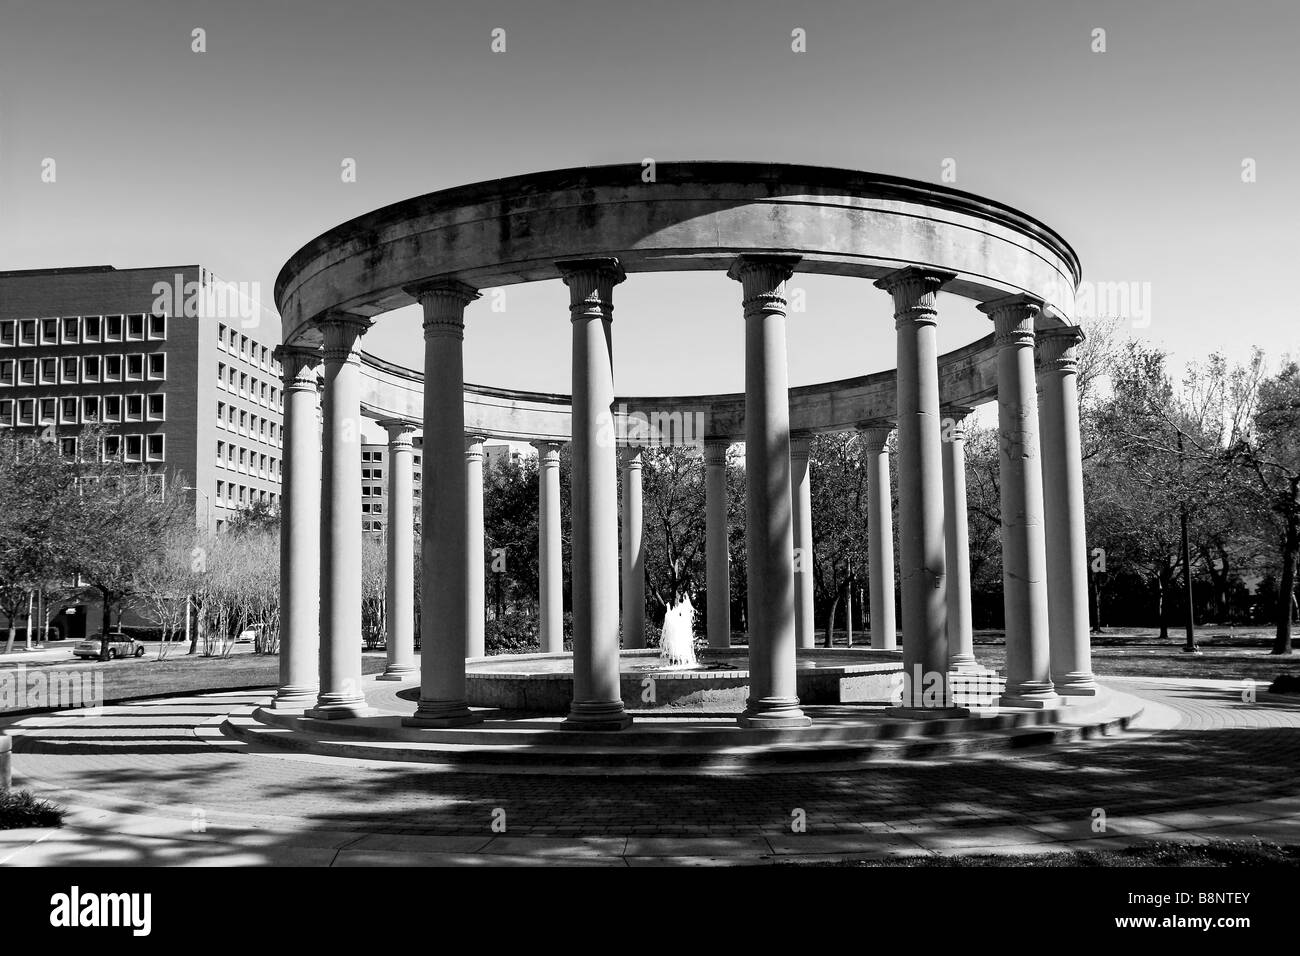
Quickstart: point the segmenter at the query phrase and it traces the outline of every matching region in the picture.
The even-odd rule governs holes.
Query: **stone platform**
[[[531,716],[495,709],[481,709],[482,724],[447,729],[403,728],[400,718],[410,712],[410,690],[366,679],[367,700],[379,712],[373,717],[326,721],[260,707],[241,707],[200,726],[200,736],[231,738],[273,751],[498,773],[619,775],[624,774],[742,774],[832,772],[874,763],[1037,747],[1120,733],[1143,710],[1140,699],[1115,691],[1046,709],[991,708],[965,717],[922,720],[892,718],[885,704],[810,704],[805,709],[814,722],[806,729],[760,730],[740,728],[731,713],[675,712],[670,706],[640,713],[631,727],[619,732],[559,731],[560,717]]]

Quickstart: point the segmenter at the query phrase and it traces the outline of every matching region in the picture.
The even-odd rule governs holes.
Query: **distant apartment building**
[[[283,452],[281,370],[272,353],[279,331],[266,326],[255,303],[235,300],[239,291],[200,265],[125,269],[102,266],[0,272],[0,427],[50,429],[71,450],[84,424],[102,421],[110,430],[99,453],[144,465],[167,481],[176,473],[193,492],[196,524],[221,530],[239,510],[263,502],[273,506],[279,498]]]

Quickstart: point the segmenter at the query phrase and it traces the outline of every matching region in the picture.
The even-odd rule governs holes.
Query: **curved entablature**
[[[541,440],[568,441],[571,436],[570,396],[465,384],[465,429],[490,439],[525,441]],[[897,374],[892,370],[841,380],[789,389],[791,430],[820,433],[851,430],[864,421],[894,419]],[[615,400],[615,426],[619,436],[635,438],[637,425],[628,418],[639,415],[662,433],[665,426],[677,437],[690,441],[721,438],[742,442],[745,430],[743,393],[688,396],[656,397],[626,396]],[[419,423],[423,416],[423,374],[362,352],[362,414],[377,420],[404,419]],[[939,361],[940,394],[944,405],[977,406],[996,396],[996,358],[991,335],[942,356]]]
[[[1046,301],[1045,323],[1070,323],[1080,271],[1077,255],[1054,230],[1006,205],[946,187],[856,171],[796,165],[724,162],[659,163],[653,182],[644,182],[641,164],[568,169],[507,178],[435,192],[384,207],[329,230],[299,250],[279,273],[275,293],[287,343],[311,345],[321,340],[314,321],[333,311],[373,316],[413,303],[408,287],[432,279],[453,278],[480,289],[558,277],[557,260],[615,256],[627,273],[682,270],[726,270],[739,254],[799,254],[798,272],[877,278],[909,264],[956,273],[943,290],[982,302],[1022,292]]]

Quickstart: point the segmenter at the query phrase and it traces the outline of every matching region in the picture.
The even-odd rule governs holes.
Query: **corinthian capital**
[[[1036,337],[1037,350],[1036,355],[1039,372],[1047,372],[1076,373],[1078,369],[1078,346],[1086,339],[1082,329],[1076,326],[1066,326],[1040,331]]]
[[[935,303],[939,290],[957,275],[952,272],[916,266],[908,266],[892,272],[875,281],[874,285],[890,294],[894,301],[896,327],[909,322],[935,324],[937,311]]]
[[[746,317],[765,314],[786,314],[787,302],[785,294],[785,284],[791,277],[802,257],[795,255],[741,255],[734,260],[727,273],[728,277],[740,282],[742,286],[742,306]]]
[[[612,295],[613,287],[626,280],[626,275],[618,259],[613,257],[564,260],[555,263],[563,281],[570,290],[570,311],[572,319],[587,318],[610,319],[613,310]]]
[[[421,304],[424,312],[423,327],[425,338],[444,336],[463,339],[464,317],[465,307],[481,295],[473,286],[453,278],[441,278],[415,284],[403,289]]]
[[[999,346],[1033,346],[1035,336],[1034,325],[1045,304],[1041,298],[1025,293],[1021,293],[981,303],[977,308],[992,318],[995,330],[995,344]]]
[[[283,387],[287,391],[318,391],[318,376],[315,367],[320,364],[322,357],[319,350],[300,346],[280,345],[274,351],[274,357],[281,363]]]

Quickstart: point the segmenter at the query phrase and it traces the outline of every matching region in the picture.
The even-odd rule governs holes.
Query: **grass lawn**
[[[186,656],[183,649],[163,660],[157,660],[157,645],[150,645],[146,657],[120,660],[104,663],[71,659],[48,662],[33,662],[27,665],[29,675],[47,668],[64,668],[73,673],[96,669],[104,674],[104,704],[143,697],[176,695],[205,690],[252,687],[274,687],[279,682],[279,659],[277,655],[257,655],[245,652],[232,654],[229,658],[218,657]],[[384,653],[366,652],[363,656],[363,674],[381,673],[385,665]],[[0,678],[6,672],[0,668]]]
[[[1038,854],[1000,855],[924,856],[863,860],[846,860],[827,863],[785,864],[796,866],[949,868],[1024,866],[1033,867],[1165,867],[1300,866],[1300,846],[1278,844],[1260,841],[1214,841],[1200,845],[1155,841],[1148,841],[1117,850],[1085,850],[1046,852]]]

